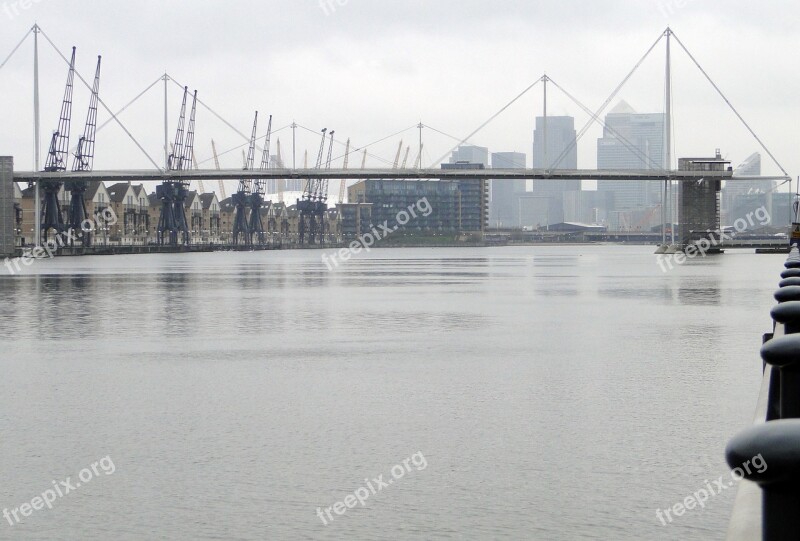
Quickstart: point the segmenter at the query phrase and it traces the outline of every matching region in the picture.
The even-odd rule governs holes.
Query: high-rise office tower
[[[603,137],[597,140],[597,168],[601,170],[628,169],[664,169],[664,113],[640,114],[624,101],[622,101],[606,115]],[[660,204],[660,183],[644,181],[616,181],[605,180],[598,181],[597,190],[610,193],[613,206],[609,211],[629,210]]]
[[[526,190],[526,180],[492,180],[491,185],[491,200],[489,210],[489,227],[496,228],[514,228],[519,227],[519,206],[518,202],[519,194],[524,194]],[[526,154],[517,152],[498,152],[491,155],[493,169],[524,169],[526,165]]]
[[[576,133],[573,116],[548,116],[545,123],[545,117],[537,117],[533,145],[533,169],[577,169],[577,156]],[[529,201],[529,207],[540,210],[530,210],[529,221],[533,219],[543,225],[558,223],[564,220],[564,196],[566,192],[581,190],[581,180],[564,181],[560,180],[533,180],[531,197],[541,199],[536,202]]]

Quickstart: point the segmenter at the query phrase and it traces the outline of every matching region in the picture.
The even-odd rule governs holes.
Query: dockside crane
[[[247,214],[253,185],[252,179],[242,178],[239,182],[237,192],[232,195],[232,200],[235,210],[233,228],[233,244],[238,246],[240,238],[246,246],[250,246],[251,236],[249,229],[248,218]],[[258,111],[256,111],[253,124],[249,146],[247,155],[244,158],[244,164],[243,171],[252,170],[254,161],[255,146],[258,116]]]
[[[167,244],[177,247],[180,235],[185,245],[189,243],[189,234],[185,211],[185,202],[189,184],[185,181],[166,181],[156,187],[156,196],[162,202],[161,211],[157,228],[157,240],[159,245]],[[192,160],[197,91],[195,91],[190,117],[188,137],[185,128],[185,121],[188,92],[188,87],[184,87],[184,92],[176,134],[171,153],[168,158],[168,171],[182,171],[189,168]]]
[[[297,201],[297,208],[300,213],[299,220],[299,244],[315,244],[319,233],[320,244],[324,242],[324,235],[322,231],[324,227],[324,214],[327,209],[327,180],[318,179],[308,179],[301,199]],[[321,169],[327,133],[327,127],[321,131],[322,135],[315,168]],[[335,132],[331,131],[331,143]]]
[[[67,170],[67,165],[71,117],[76,48],[73,46],[66,86],[57,130],[52,135],[44,172],[63,172]],[[65,225],[58,197],[62,182],[55,180],[47,180],[40,183],[44,192],[41,225],[42,238],[46,243],[48,232],[52,229],[57,235],[65,230]]]
[[[253,190],[250,199],[250,208],[249,233],[251,246],[256,240],[259,246],[266,245],[266,237],[262,219],[261,210],[265,204],[266,187],[267,179],[260,178],[253,181]],[[269,116],[267,132],[260,166],[260,170],[265,170],[269,168],[270,162],[270,153],[272,126],[272,115]]]
[[[101,65],[101,59],[99,55],[97,63],[88,113],[83,136],[79,139],[73,162],[72,172],[87,172],[92,170],[93,164],[97,123],[97,110],[99,95],[99,81]],[[80,236],[81,244],[86,247],[90,246],[92,232],[82,226],[88,218],[85,200],[85,194],[87,187],[87,181],[79,180],[70,180],[65,183],[65,190],[70,192],[71,198],[67,221],[69,226],[75,234]],[[74,246],[76,237],[70,236],[70,245]]]

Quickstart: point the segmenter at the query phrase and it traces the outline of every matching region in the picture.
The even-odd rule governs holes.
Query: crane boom
[[[402,150],[403,140],[401,140],[398,146],[395,159],[393,165],[393,169],[397,169],[398,167],[400,155]]]
[[[213,139],[211,141],[213,157],[214,157],[215,168],[220,171],[220,165],[217,152],[215,143]],[[222,200],[226,199],[226,194],[223,181],[219,180],[218,182],[220,191],[221,199]]]
[[[86,171],[91,171],[93,166],[96,130],[97,112],[99,89],[99,82],[101,62],[101,57],[98,55],[98,59],[87,118],[85,127],[84,134],[79,140],[75,154],[75,158],[73,164],[73,172]]]

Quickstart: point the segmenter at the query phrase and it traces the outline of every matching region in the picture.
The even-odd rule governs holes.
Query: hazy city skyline
[[[562,1],[536,4],[457,2],[381,2],[379,6],[361,1],[238,3],[223,10],[209,2],[192,2],[191,11],[173,4],[105,2],[101,3],[44,0],[27,5],[7,1],[0,12],[0,54],[4,59],[35,21],[62,51],[78,46],[78,70],[86,76],[100,53],[104,58],[100,96],[117,111],[166,71],[177,80],[198,89],[201,98],[243,133],[249,132],[254,110],[274,115],[285,163],[292,163],[291,130],[284,127],[294,120],[313,131],[326,127],[337,130],[337,139],[352,138],[356,148],[420,122],[460,139],[467,135],[545,72],[587,106],[595,111],[668,24],[678,35],[793,177],[800,169],[792,120],[798,116],[798,106],[792,102],[799,77],[777,53],[790,47],[792,14],[800,9],[788,1],[759,5],[734,0],[726,11],[708,2],[597,2],[568,10]],[[675,43],[674,53],[675,123],[675,155],[713,155],[715,147],[736,164],[760,148]],[[30,38],[0,72],[8,105],[0,115],[0,122],[15,129],[0,134],[1,153],[15,155],[18,169],[32,168],[32,42]],[[535,117],[542,114],[541,83],[469,141],[493,152],[530,152]],[[157,162],[163,161],[163,86],[157,85],[119,117]],[[664,54],[660,44],[607,110],[622,98],[640,112],[662,113]],[[67,67],[40,38],[42,148],[56,124]],[[98,135],[97,168],[152,167],[117,125],[111,124]],[[201,161],[210,158],[210,140],[214,138],[221,150],[232,149],[245,141],[204,109],[198,111],[197,155]],[[548,114],[574,116],[579,130],[589,117],[550,85]],[[457,141],[425,128],[425,162],[432,163],[447,155]],[[603,129],[595,124],[578,143],[579,168],[596,167],[596,141]],[[420,133],[414,128],[369,149],[390,163],[401,138],[416,151]],[[305,150],[314,158],[319,138],[301,128],[297,134],[296,163],[302,167]],[[76,141],[90,92],[77,84],[72,138]],[[170,131],[174,130],[180,96],[177,85],[170,85]],[[233,151],[220,157],[223,167],[240,167],[240,153]],[[212,21],[215,28],[237,28],[236,32],[219,32],[209,41],[203,31]],[[764,151],[763,174],[780,173]],[[745,73],[763,84],[741,84]],[[140,18],[158,7],[159,17]],[[386,165],[370,156],[369,166]],[[109,117],[101,110],[101,123]]]

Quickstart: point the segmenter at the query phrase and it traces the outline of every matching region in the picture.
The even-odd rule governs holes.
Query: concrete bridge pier
[[[15,221],[14,198],[13,169],[13,157],[5,156],[0,156],[0,256],[4,257],[13,256],[15,245]]]

